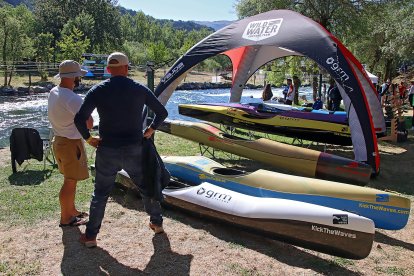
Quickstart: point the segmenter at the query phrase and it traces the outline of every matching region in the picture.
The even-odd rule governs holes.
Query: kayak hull
[[[289,175],[264,170],[260,170],[250,173],[229,169],[208,158],[199,156],[185,157],[167,157],[163,158],[164,163],[172,176],[182,182],[192,185],[198,185],[206,180],[213,184],[233,191],[252,196],[270,198],[280,198],[315,204],[337,209],[344,210],[369,218],[373,220],[377,228],[392,230],[402,229],[407,224],[410,212],[411,204],[410,200],[398,194],[375,189],[336,182]]]
[[[179,104],[179,114],[203,120],[241,128],[274,134],[278,134],[290,137],[325,143],[341,145],[352,145],[352,142],[348,125],[344,124],[329,122],[307,119],[305,118],[295,117],[291,114],[271,114],[271,116],[258,116],[257,114],[249,112],[245,109],[229,106],[201,105]]]
[[[263,138],[255,140],[248,140],[240,138],[224,133],[219,129],[211,125],[197,122],[180,121],[176,120],[172,121],[167,120],[162,123],[158,130],[208,146],[264,163],[274,167],[284,169],[298,175],[342,182],[364,185],[369,182],[371,175],[371,167],[364,163],[326,153],[319,152],[314,150],[293,146]]]
[[[164,203],[189,212],[226,222],[230,224],[265,234],[267,236],[286,242],[310,249],[346,258],[357,259],[365,258],[371,251],[375,230],[372,220],[350,213],[334,209],[296,201],[271,198],[259,198],[245,195],[204,182],[199,185],[179,188],[173,185],[164,189]]]

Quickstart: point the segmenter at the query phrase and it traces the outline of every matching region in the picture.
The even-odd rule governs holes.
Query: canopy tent
[[[328,71],[337,83],[347,111],[356,160],[366,162],[372,166],[374,174],[379,172],[380,161],[376,137],[376,132],[385,132],[385,120],[374,87],[365,71],[359,62],[342,44],[339,40],[317,23],[298,13],[287,10],[274,10],[237,21],[205,38],[194,46],[176,62],[162,79],[155,92],[161,102],[165,104],[178,85],[195,65],[208,58],[220,54],[227,54],[233,63],[233,84],[231,90],[230,101],[235,102],[239,101],[245,84],[258,68],[270,61],[282,57],[296,55],[305,56],[313,60]]]
[[[366,70],[365,70],[369,78],[373,84],[378,84],[378,77],[374,75]]]

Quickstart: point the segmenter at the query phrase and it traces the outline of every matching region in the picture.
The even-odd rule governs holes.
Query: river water
[[[0,96],[0,108],[1,112],[0,119],[0,147],[7,147],[9,144],[9,139],[12,129],[18,127],[29,127],[37,129],[42,137],[47,137],[49,132],[49,123],[47,113],[47,100],[48,94],[35,94],[37,95],[17,96]],[[178,112],[178,104],[185,103],[226,103],[229,99],[229,89],[213,89],[209,90],[179,90],[174,92],[166,107],[169,113],[169,119],[173,119],[194,120],[194,119],[180,115]],[[259,102],[263,90],[243,90],[242,103],[253,102]],[[311,100],[312,96],[311,88],[306,87],[300,90],[299,95],[305,95],[308,100]],[[274,88],[272,90],[274,96],[282,97],[282,89]],[[96,109],[92,115],[96,124],[100,121]]]

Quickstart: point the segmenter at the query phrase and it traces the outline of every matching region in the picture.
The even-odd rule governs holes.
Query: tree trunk
[[[313,96],[313,100],[316,101],[316,99],[318,91],[318,79],[317,75],[314,75],[312,79]]]
[[[3,54],[2,56],[3,60],[4,72],[4,86],[7,86],[7,76],[8,74],[7,69],[7,65],[6,61],[7,59],[7,55],[6,50],[8,33],[6,30],[4,34],[4,39],[2,47]]]
[[[11,82],[13,74],[13,68],[12,68],[9,74],[8,86],[11,86]]]
[[[294,99],[294,103],[295,105],[299,105],[299,99],[298,101],[299,97],[298,96],[299,92],[299,88],[301,84],[301,83],[298,77],[297,76],[293,76],[293,83],[295,91]]]
[[[387,59],[385,65],[385,73],[384,78],[389,79],[391,79],[393,75],[391,71],[392,71],[392,61],[391,59]]]

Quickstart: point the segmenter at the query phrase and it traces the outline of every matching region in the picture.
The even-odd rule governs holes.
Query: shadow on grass
[[[63,275],[154,275],[189,275],[190,267],[193,255],[181,255],[176,253],[171,250],[170,242],[167,234],[163,234],[155,235],[152,240],[154,248],[154,252],[149,262],[143,271],[128,266],[119,261],[104,249],[99,247],[93,248],[87,248],[78,241],[81,233],[78,227],[66,227],[61,229],[63,232],[62,239],[64,247],[64,252],[61,264],[61,271]]]
[[[414,251],[414,244],[405,242],[388,236],[380,232],[376,231],[375,236],[375,241],[381,243],[388,244],[388,245],[401,247],[407,249],[411,251]]]
[[[45,181],[47,179],[51,177],[53,170],[47,169],[45,170],[29,170],[19,171],[15,173],[10,175],[8,178],[11,185],[20,186],[33,186],[38,185]]]
[[[304,250],[297,249],[295,246],[268,238],[246,231],[240,231],[240,228],[218,222],[215,220],[185,212],[169,208],[164,208],[163,216],[190,226],[196,229],[201,229],[220,239],[229,243],[229,246],[233,246],[250,249],[266,255],[278,261],[286,264],[290,266],[298,267],[306,269],[310,269],[318,273],[326,273],[338,275],[360,275],[360,274],[350,270],[333,261],[326,260]],[[122,189],[119,187],[114,189],[111,195],[113,199],[124,207],[133,210],[144,211],[143,205],[141,200],[137,198],[137,193],[133,191]],[[168,233],[168,224],[166,230]]]

